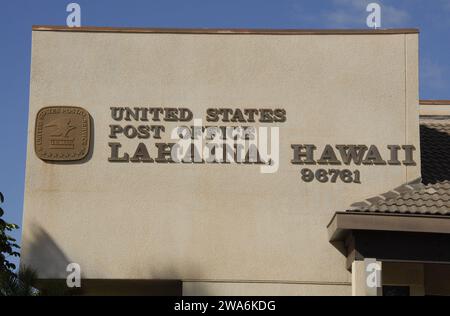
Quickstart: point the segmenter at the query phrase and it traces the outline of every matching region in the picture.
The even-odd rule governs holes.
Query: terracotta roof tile
[[[413,188],[407,185],[403,186],[404,192],[397,196],[389,196],[385,198],[375,199],[371,199],[372,203],[359,203],[353,204],[349,211],[358,212],[394,213],[409,214],[421,214],[444,215],[450,215],[450,180],[438,183],[425,185],[426,184],[421,184],[421,188]]]
[[[450,118],[444,118],[436,119],[429,118],[425,119],[421,119],[420,131],[421,143],[421,153],[422,177],[421,181],[407,184],[398,187],[393,190],[352,205],[348,211],[355,212],[362,212],[412,214],[445,215],[450,216]]]

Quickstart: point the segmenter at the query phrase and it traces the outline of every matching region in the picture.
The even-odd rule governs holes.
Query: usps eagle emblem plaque
[[[78,107],[60,106],[46,107],[39,111],[36,118],[35,133],[35,151],[38,157],[45,161],[76,161],[84,159],[89,152],[91,127],[90,124],[90,116],[88,112],[82,108]]]

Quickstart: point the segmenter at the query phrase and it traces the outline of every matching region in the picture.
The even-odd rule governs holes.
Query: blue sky
[[[0,126],[0,190],[4,193],[6,200],[3,206],[8,221],[21,225],[22,215],[26,149],[31,39],[31,25],[64,25],[67,17],[66,6],[71,2],[77,2],[82,7],[82,26],[151,27],[252,28],[366,28],[366,5],[370,2],[378,2],[382,7],[382,28],[399,28],[412,27],[420,29],[420,98],[425,99],[450,99],[450,0],[391,0],[377,1],[355,0],[158,0],[83,0],[75,1],[53,0],[3,0],[0,4],[0,80],[2,124]],[[20,239],[20,231],[15,234]]]

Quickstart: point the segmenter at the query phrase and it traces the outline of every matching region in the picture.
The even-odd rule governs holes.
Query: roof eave
[[[351,212],[336,212],[327,228],[330,242],[344,241],[348,233],[353,230],[389,231],[402,232],[431,233],[442,234],[450,234],[450,216],[432,215],[393,214],[366,212]]]

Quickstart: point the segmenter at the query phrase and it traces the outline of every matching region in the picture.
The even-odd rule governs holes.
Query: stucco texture
[[[287,285],[280,290],[283,294],[333,293],[330,287],[336,286],[335,293],[346,295],[351,278],[345,267],[345,258],[328,241],[326,226],[334,212],[344,210],[354,202],[388,190],[420,176],[420,156],[418,114],[418,34],[343,35],[139,34],[34,31],[33,42],[23,235],[23,262],[36,268],[42,278],[65,278],[67,262],[80,263],[84,279],[177,279],[194,281],[249,282],[253,285],[244,293],[269,293],[263,288],[251,292],[257,280],[276,288],[280,284],[294,282],[303,286]],[[207,107],[254,108],[282,108],[287,110],[287,122],[267,125],[280,127],[280,167],[276,174],[261,174],[258,166],[238,165],[220,165],[109,163],[109,125],[114,123],[109,110],[111,106],[143,106],[186,107],[192,110],[196,118],[204,118]],[[389,157],[387,144],[415,145],[416,166],[337,166],[338,169],[360,170],[362,184],[303,182],[300,174],[301,166],[291,164],[292,154],[291,144],[315,144],[319,149],[328,144],[357,144],[376,145],[385,157]],[[93,146],[90,158],[78,163],[50,163],[39,160],[34,151],[34,127],[36,115],[42,107],[60,105],[81,106],[93,117]],[[133,152],[140,140],[129,140],[119,136],[123,150]],[[227,293],[226,287],[207,284],[213,293]],[[187,283],[191,294],[195,294],[196,283]],[[153,139],[142,141],[152,148]],[[322,167],[306,166],[314,170]]]

